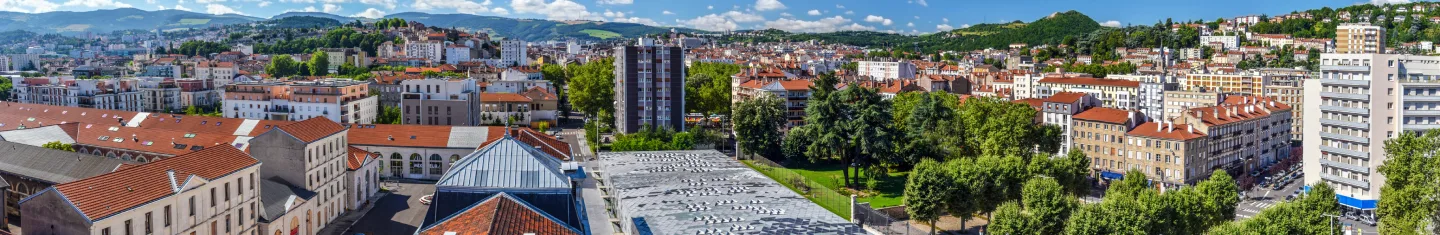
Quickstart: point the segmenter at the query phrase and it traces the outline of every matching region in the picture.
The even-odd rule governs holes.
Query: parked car
[[[1376,222],[1372,219],[1368,218],[1362,218],[1358,221],[1369,226],[1376,226]]]

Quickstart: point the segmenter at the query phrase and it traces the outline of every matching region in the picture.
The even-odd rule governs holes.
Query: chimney
[[[1157,126],[1156,127],[1156,131],[1158,132],[1162,130],[1163,125],[1163,121],[1159,121],[1161,122],[1156,122]]]
[[[1187,132],[1192,133],[1192,134],[1195,133],[1195,130],[1193,125],[1189,125],[1188,127],[1187,125]]]

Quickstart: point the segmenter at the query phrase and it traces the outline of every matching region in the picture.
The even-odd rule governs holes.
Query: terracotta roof
[[[558,100],[558,98],[552,93],[543,88],[536,86],[538,87],[532,87],[523,92],[524,95],[533,100],[538,97],[541,100]]]
[[[361,168],[366,161],[370,158],[379,156],[371,156],[371,153],[367,152],[363,149],[358,148],[353,146],[348,147],[347,161],[347,165],[349,170],[357,170]]]
[[[441,219],[417,232],[420,235],[448,235],[448,233],[471,235],[516,235],[520,234],[577,235],[581,234],[578,230],[567,225],[556,218],[523,201],[512,197],[507,193],[502,192],[468,207],[448,217]]]
[[[1047,76],[1039,81],[1039,83],[1055,83],[1070,84],[1085,85],[1108,86],[1138,87],[1141,82],[1135,81],[1112,79],[1095,78],[1085,77],[1067,77]]]
[[[522,95],[511,93],[480,93],[480,102],[528,102],[532,101],[529,98]]]
[[[448,147],[448,140],[451,133],[451,126],[428,125],[407,125],[376,124],[372,125],[367,125],[363,128],[351,128],[348,137],[349,144],[354,145],[395,146],[428,147],[443,148]]]
[[[1036,98],[1027,98],[1025,99],[1021,99],[1012,101],[1012,102],[1017,103],[1027,104],[1031,106],[1033,108],[1037,110],[1039,110],[1043,108],[1043,106],[1044,100],[1043,100]]]
[[[216,145],[203,150],[124,169],[110,173],[54,186],[54,190],[59,193],[91,220],[98,220],[165,197],[176,194],[175,187],[182,187],[173,184],[168,171],[174,171],[174,184],[185,185],[188,177],[193,176],[206,180],[212,180],[258,164],[256,159],[228,145]]]
[[[1177,140],[1186,140],[1205,137],[1207,135],[1199,132],[1202,130],[1196,129],[1192,133],[1187,124],[1177,124],[1161,126],[1159,122],[1148,122],[1140,125],[1128,132],[1126,136],[1135,136],[1155,138]]]
[[[779,85],[783,88],[788,91],[805,91],[809,90],[809,87],[813,84],[810,80],[802,79],[796,79],[792,80],[786,80],[778,81]]]
[[[62,124],[68,122],[53,119],[7,114],[0,114],[0,131],[4,131],[15,130],[21,127],[29,128],[33,128],[50,125]]]
[[[1072,119],[1095,121],[1117,124],[1123,124],[1129,120],[1130,112],[1128,111],[1118,109],[1103,107],[1095,107],[1075,115]]]
[[[335,122],[323,117],[314,117],[306,120],[285,125],[279,126],[278,129],[304,142],[309,143],[345,130],[346,128]]]
[[[1074,103],[1079,100],[1086,96],[1088,94],[1076,92],[1059,92],[1044,100],[1045,102],[1068,103]]]
[[[76,129],[72,137],[79,143],[85,145],[116,149],[122,149],[166,155],[180,155],[193,152],[194,146],[211,146],[223,144],[228,145],[235,141],[236,137],[228,134],[200,133],[163,129],[140,128],[130,127],[122,127],[115,125],[102,125],[83,123],[69,123],[68,125],[74,125]],[[115,143],[114,139],[122,139]]]
[[[529,128],[521,127],[515,127],[510,130],[512,135],[515,139],[528,145],[535,146],[540,150],[560,160],[565,161],[571,160],[572,156],[571,151],[571,146],[567,143],[545,134]],[[485,142],[478,146],[476,150],[481,149],[503,138],[504,131],[502,126],[491,126],[491,131]]]

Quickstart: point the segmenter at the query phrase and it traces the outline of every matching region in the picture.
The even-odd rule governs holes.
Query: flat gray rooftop
[[[698,151],[676,151],[603,153],[599,156],[602,166],[600,175],[610,188],[617,203],[617,211],[629,234],[864,234],[863,230],[839,216],[821,207],[775,181],[731,158],[713,150]]]

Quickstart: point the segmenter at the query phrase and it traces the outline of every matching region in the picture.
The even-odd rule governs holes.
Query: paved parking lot
[[[435,189],[434,184],[412,183],[386,183],[386,187],[392,187],[398,185],[398,189],[392,188],[391,194],[379,199],[371,210],[344,234],[414,234],[424,219],[428,208],[418,201],[419,197],[433,193]]]

